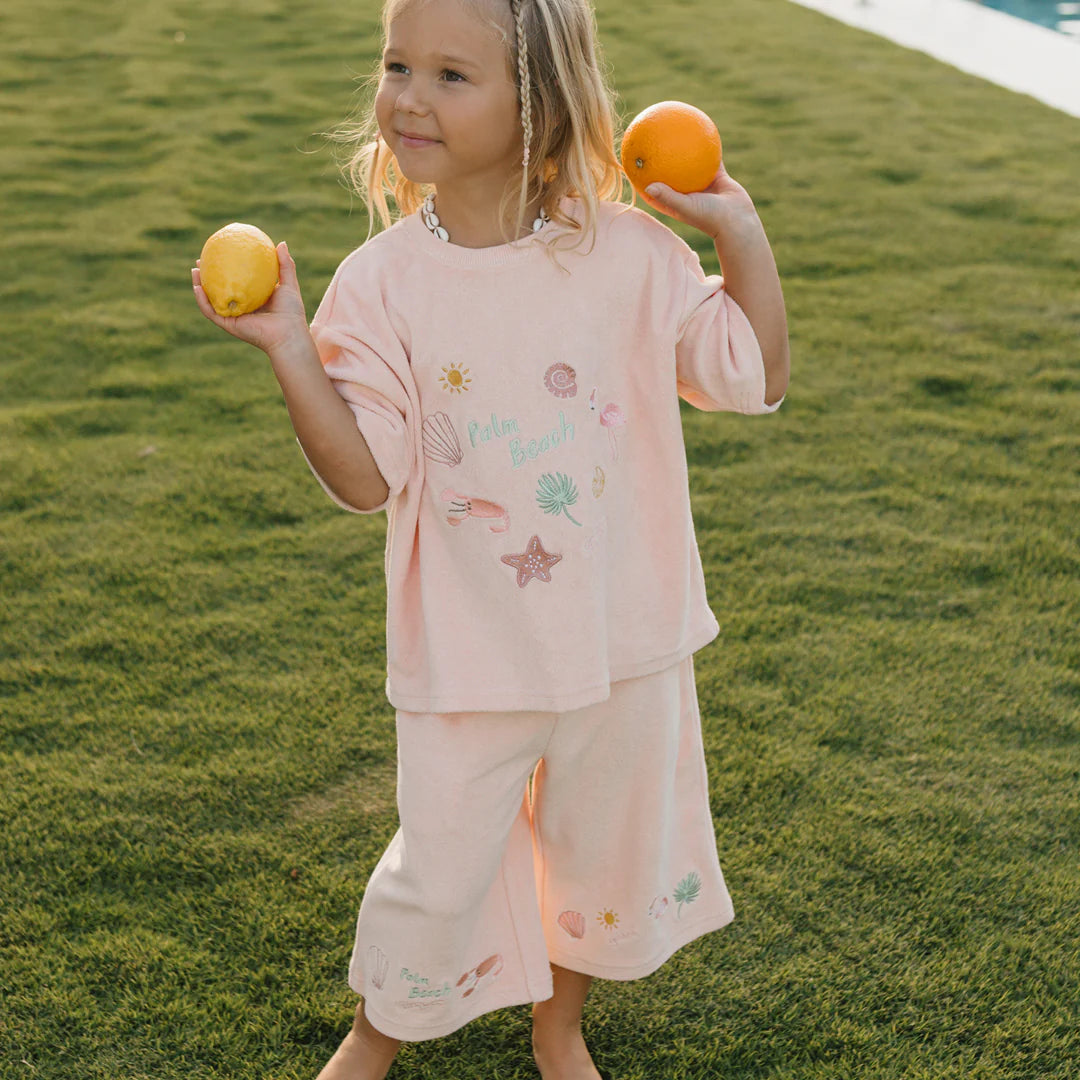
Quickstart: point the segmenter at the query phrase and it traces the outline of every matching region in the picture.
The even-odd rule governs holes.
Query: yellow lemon
[[[274,243],[263,231],[252,225],[234,222],[217,231],[206,240],[200,256],[200,277],[202,286],[215,311],[222,316],[236,316],[254,311],[264,305],[270,298],[278,281],[278,258]]]

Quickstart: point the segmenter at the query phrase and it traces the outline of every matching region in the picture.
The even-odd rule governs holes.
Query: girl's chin
[[[414,168],[404,168],[399,160],[398,165],[398,172],[415,185],[434,183],[434,173],[429,170],[421,170]]]

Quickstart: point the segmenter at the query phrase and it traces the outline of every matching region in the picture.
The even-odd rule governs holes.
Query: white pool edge
[[[1014,91],[1024,93],[1071,116],[1080,117],[1080,41],[970,0],[791,0],[793,2],[927,54],[964,71]]]

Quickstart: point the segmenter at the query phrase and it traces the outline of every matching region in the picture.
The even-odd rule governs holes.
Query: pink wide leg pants
[[[570,712],[397,713],[398,759],[397,793],[400,827],[371,874],[360,908],[348,982],[365,1000],[365,1016],[387,1036],[412,1041],[441,1037],[494,1009],[548,999],[553,991],[550,963],[604,979],[629,980],[647,976],[687,943],[730,922],[734,914],[717,855],[693,670],[692,656],[662,671],[612,684],[609,700]]]

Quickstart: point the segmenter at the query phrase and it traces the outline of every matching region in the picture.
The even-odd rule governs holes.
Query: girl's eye
[[[449,69],[444,69],[444,74],[452,77],[449,81],[453,82],[466,81],[464,77],[457,72]],[[389,72],[394,73],[397,68],[405,69],[405,65],[395,62],[388,62],[385,69]]]

